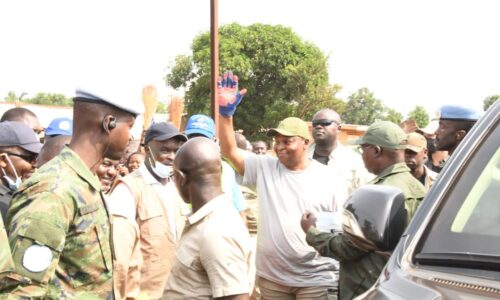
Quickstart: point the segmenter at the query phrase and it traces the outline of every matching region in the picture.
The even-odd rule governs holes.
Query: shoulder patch
[[[24,268],[31,272],[36,273],[46,270],[50,265],[53,257],[52,252],[47,246],[44,246],[35,244],[26,249],[24,253],[22,263]]]

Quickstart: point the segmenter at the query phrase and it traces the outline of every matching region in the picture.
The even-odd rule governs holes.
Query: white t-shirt
[[[257,275],[282,285],[294,287],[303,287],[323,285],[337,285],[338,263],[330,258],[320,256],[315,249],[307,245],[304,233],[300,224],[302,214],[307,211],[314,213],[336,210],[336,199],[343,201],[347,197],[345,181],[331,172],[327,167],[313,160],[305,170],[299,171],[292,171],[288,169],[275,157],[267,156],[253,155],[245,158],[245,168],[243,182],[247,186],[256,188],[259,198],[259,217],[256,261]]]

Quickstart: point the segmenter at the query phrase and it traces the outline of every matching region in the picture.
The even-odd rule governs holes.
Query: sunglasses
[[[37,155],[35,154],[21,154],[9,152],[3,152],[8,155],[18,157],[24,160],[29,163],[32,163],[36,161]]]
[[[321,127],[326,127],[332,125],[330,124],[335,123],[337,126],[340,125],[338,121],[327,119],[317,119],[312,121],[312,126],[315,127],[319,125],[323,126]]]

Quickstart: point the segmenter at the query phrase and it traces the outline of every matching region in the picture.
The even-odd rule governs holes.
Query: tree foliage
[[[364,125],[369,125],[378,120],[384,119],[384,113],[386,109],[381,100],[375,98],[373,93],[366,88],[362,88],[357,91],[349,96],[343,113],[342,118],[345,123]]]
[[[25,103],[45,105],[64,106],[72,106],[73,102],[72,103],[72,98],[69,98],[62,94],[54,93],[38,93],[33,97],[23,97],[27,94],[24,93],[18,96],[13,92],[11,90],[5,98],[5,101],[9,102],[13,102],[18,101]]]
[[[486,97],[483,101],[483,110],[485,111],[494,103],[499,99],[500,99],[500,95],[494,95]]]
[[[219,44],[220,74],[227,70],[233,70],[239,77],[240,87],[246,87],[248,92],[236,113],[235,120],[235,128],[243,129],[246,136],[255,137],[263,129],[276,126],[281,119],[291,116],[295,116],[305,119],[310,119],[316,110],[327,107],[342,111],[344,103],[335,96],[340,87],[328,85],[327,57],[315,46],[302,40],[288,27],[259,24],[244,26],[234,23],[219,27],[220,46]],[[192,57],[177,56],[175,64],[165,78],[167,84],[175,88],[188,87],[185,97],[187,114],[203,113],[208,114],[210,105],[209,97],[210,85],[210,33],[206,32],[195,37],[192,44]]]
[[[408,119],[413,120],[414,120],[419,128],[423,128],[427,126],[429,123],[429,116],[427,112],[423,106],[417,105],[413,110],[408,113]]]
[[[403,115],[399,112],[394,109],[390,108],[386,108],[385,112],[384,113],[384,120],[390,121],[396,124],[400,124],[403,119]]]

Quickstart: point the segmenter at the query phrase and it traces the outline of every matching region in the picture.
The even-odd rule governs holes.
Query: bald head
[[[0,122],[7,121],[17,121],[22,122],[31,127],[34,131],[38,133],[43,130],[41,127],[39,120],[35,113],[28,109],[21,107],[17,107],[8,110],[1,116]]]
[[[341,124],[341,119],[339,114],[335,111],[331,109],[327,108],[317,111],[313,117],[313,121],[315,119],[329,119],[334,121],[338,124]]]
[[[208,175],[216,175],[220,176],[221,170],[221,162],[220,149],[213,141],[203,137],[197,137],[189,140],[182,146],[180,148],[177,153],[173,164],[180,170],[192,176],[200,177],[204,177]]]
[[[192,204],[193,213],[209,201],[222,194],[221,179],[221,159],[219,147],[211,140],[204,137],[196,137],[187,141],[184,145],[179,148],[173,163],[175,169],[174,178],[176,186],[181,196],[185,202]]]

